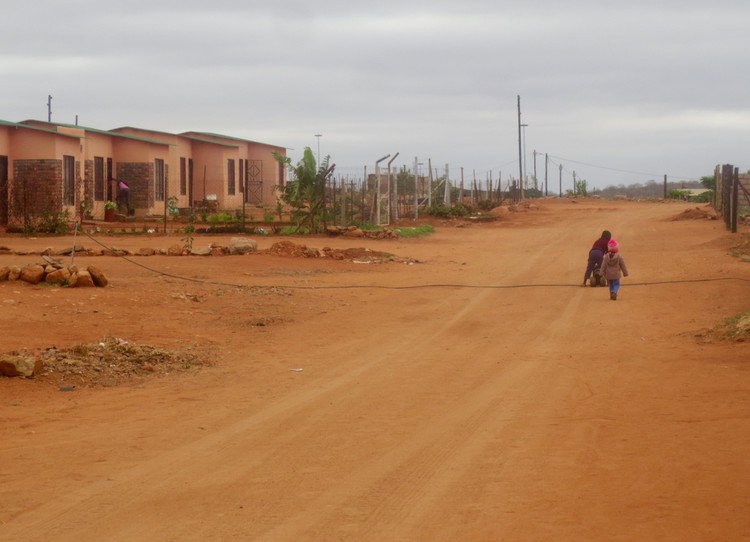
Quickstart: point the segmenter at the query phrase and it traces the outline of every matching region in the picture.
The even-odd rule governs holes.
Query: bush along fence
[[[750,208],[750,173],[740,174],[738,169],[729,163],[720,166],[716,165],[715,173],[716,187],[714,195],[714,207],[724,220],[727,228],[733,233],[737,232],[738,217],[742,208]]]

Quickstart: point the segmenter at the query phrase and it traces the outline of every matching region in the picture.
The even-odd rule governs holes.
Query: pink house
[[[80,137],[50,129],[4,121],[0,121],[0,224],[22,227],[29,225],[31,220],[37,220],[69,210],[73,211],[71,216],[75,216],[76,205],[80,198],[81,142]]]
[[[263,207],[275,207],[278,187],[284,184],[284,168],[274,159],[273,152],[285,155],[286,148],[221,135],[197,132],[174,134],[131,127],[103,130],[75,125],[29,120],[20,123],[0,121],[0,223],[16,227],[27,224],[30,218],[52,213],[66,213],[72,219],[81,214],[94,218],[103,218],[105,201],[114,201],[117,197],[117,181],[123,181],[130,186],[130,206],[135,216],[164,215],[169,202],[182,209],[207,206],[224,211],[235,211],[247,204]]]
[[[226,201],[231,205],[240,206],[244,203],[261,207],[275,206],[278,195],[276,191],[285,185],[285,169],[274,157],[274,153],[286,157],[286,148],[214,133],[198,132],[186,132],[181,135],[194,141],[197,147],[206,152],[204,166],[204,176],[210,179],[209,171],[213,171],[218,179],[224,171],[225,177],[223,182],[207,185],[216,188],[227,188]],[[222,161],[216,162],[218,153],[212,151],[212,146],[216,146],[235,149],[232,153],[227,153]]]
[[[227,211],[238,210],[245,204],[261,207],[275,207],[277,199],[277,188],[284,185],[284,169],[273,156],[275,152],[285,157],[287,148],[216,134],[197,132],[174,134],[132,127],[120,127],[110,132],[161,141],[170,146],[168,169],[172,173],[169,177],[169,196],[175,197],[179,208],[201,207],[206,205]]]

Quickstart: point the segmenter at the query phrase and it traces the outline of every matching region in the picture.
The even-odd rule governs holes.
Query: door
[[[245,201],[246,203],[259,205],[263,203],[263,164],[262,160],[247,160],[246,165],[247,171],[245,176],[246,182],[246,189],[244,195]]]

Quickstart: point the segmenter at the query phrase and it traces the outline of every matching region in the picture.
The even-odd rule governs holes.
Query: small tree
[[[714,176],[704,176],[702,177],[701,178],[701,183],[706,189],[714,191],[716,187],[716,183],[715,178]]]
[[[579,194],[585,197],[586,197],[588,193],[587,190],[587,182],[585,179],[575,180],[575,184],[574,188],[575,194]]]
[[[324,228],[327,220],[326,213],[325,190],[327,181],[336,165],[329,166],[329,159],[327,155],[318,168],[314,155],[310,147],[305,147],[302,159],[293,167],[290,158],[274,153],[276,160],[287,167],[295,180],[286,185],[280,198],[292,208],[291,218],[296,224],[295,231],[299,232],[304,229],[310,232],[318,232]]]

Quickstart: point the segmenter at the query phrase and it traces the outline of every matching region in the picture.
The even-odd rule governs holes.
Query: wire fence
[[[727,227],[732,233],[736,233],[740,216],[750,210],[750,173],[740,174],[738,168],[730,164],[716,166],[715,173],[715,181],[714,208],[722,217]]]

